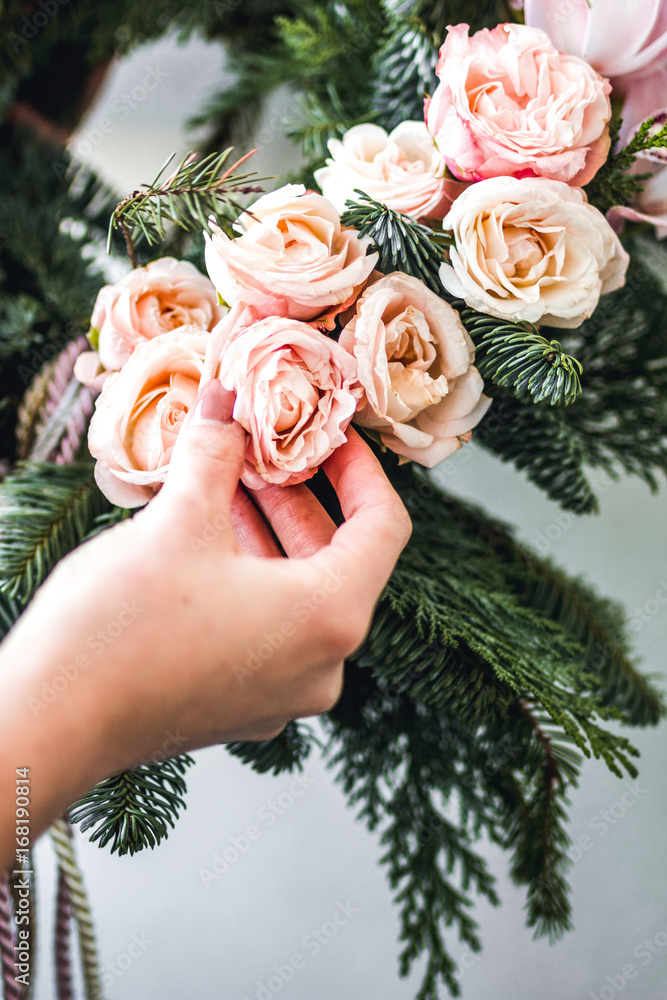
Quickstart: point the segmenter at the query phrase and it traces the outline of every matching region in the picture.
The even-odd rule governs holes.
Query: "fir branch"
[[[193,152],[186,155],[175,170],[165,178],[161,177],[174,155],[168,159],[150,185],[144,185],[119,203],[112,214],[109,225],[108,246],[109,250],[113,231],[120,228],[125,239],[132,266],[137,264],[134,243],[141,236],[151,246],[165,238],[167,224],[171,223],[187,231],[198,228],[206,228],[210,216],[218,216],[233,222],[243,210],[236,196],[252,193],[261,193],[262,189],[255,183],[248,183],[249,179],[257,176],[252,173],[237,174],[238,169],[255,151],[248,153],[226,168],[231,152],[230,148],[221,154],[213,153],[199,161]]]
[[[68,466],[39,463],[26,463],[5,480],[0,489],[0,590],[9,596],[27,602],[60,559],[82,542],[90,530],[97,515],[108,509],[108,503],[95,484],[92,465],[88,463]]]
[[[330,139],[341,137],[345,131],[354,126],[373,120],[375,115],[371,112],[366,111],[356,119],[349,116],[333,84],[328,84],[324,98],[311,92],[306,93],[301,103],[302,107],[297,123],[287,128],[286,133],[293,141],[302,143],[304,155],[311,161],[320,161],[328,155],[328,144]]]
[[[511,462],[551,499],[557,502],[566,510],[578,514],[590,514],[598,511],[598,501],[584,470],[586,455],[580,434],[568,422],[563,408],[540,407],[516,398],[507,391],[494,390],[494,403],[482,423],[474,432],[475,441],[505,461]],[[580,400],[573,412],[582,404]]]
[[[567,783],[576,784],[578,759],[572,760],[568,753],[564,758],[566,767],[562,769],[557,746],[564,737],[534,706],[522,700],[519,704],[519,710],[534,733],[533,748],[536,752],[536,760],[530,764],[532,788],[526,801],[526,811],[519,822],[515,813],[508,832],[507,845],[514,850],[514,860],[511,871],[514,881],[527,886],[527,926],[535,928],[535,939],[547,935],[552,943],[566,931],[572,929],[571,908],[568,897],[569,888],[564,874],[567,867],[567,848],[570,842],[565,827],[566,815],[564,807]]]
[[[589,679],[595,679],[593,690],[603,705],[618,708],[625,720],[634,725],[656,725],[665,715],[664,697],[639,670],[631,654],[624,627],[627,617],[622,606],[598,595],[580,579],[570,577],[547,559],[538,560],[530,550],[518,545],[506,531],[492,528],[487,535],[498,551],[505,551],[512,562],[512,572],[519,586],[523,585],[522,599],[530,606],[545,612],[568,632],[584,651],[584,667]]]
[[[195,762],[188,754],[155,763],[143,764],[129,771],[114,775],[97,785],[77,802],[69,812],[70,821],[79,825],[82,833],[92,829],[89,839],[101,848],[110,845],[111,853],[117,852],[119,856],[132,855],[148,847],[153,849],[165,839],[185,805],[184,798],[186,787],[184,776],[186,769]]]
[[[428,503],[415,506],[413,499],[424,485],[416,470],[393,469],[392,481],[404,497],[413,521],[413,535],[385,591],[368,638],[358,658],[360,665],[378,669],[401,690],[469,724],[490,712],[506,710],[508,697],[535,699],[587,756],[602,757],[614,773],[636,773],[628,755],[636,755],[625,737],[608,736],[593,720],[613,717],[617,713],[595,694],[596,683],[585,668],[585,651],[558,622],[540,610],[526,606],[501,561],[493,564],[492,551],[479,535],[486,518],[472,507],[450,501],[444,493],[433,489]],[[425,651],[436,643],[436,651],[425,660]],[[395,643],[401,657],[389,651]]]
[[[239,758],[259,773],[272,772],[275,776],[286,771],[302,770],[314,743],[319,743],[310,728],[292,720],[277,737],[261,742],[236,742],[227,744],[226,749],[234,756]]]
[[[360,203],[347,201],[348,208],[341,216],[341,224],[357,229],[360,236],[368,235],[373,240],[368,252],[379,252],[377,269],[385,273],[401,271],[418,278],[437,294],[442,295],[443,291],[439,276],[440,265],[444,259],[443,248],[431,230],[407,216],[393,210],[371,198],[360,190],[356,190]],[[439,236],[441,243],[445,237]]]
[[[615,118],[610,125],[610,150],[607,160],[585,188],[589,201],[604,214],[612,207],[618,205],[628,205],[636,195],[643,190],[644,182],[650,177],[651,173],[633,174],[629,173],[639,155],[660,148],[667,149],[667,125],[662,120],[658,126],[655,118],[650,118],[642,124],[627,144],[616,153],[622,122],[622,118]]]
[[[557,340],[547,341],[532,323],[503,321],[468,308],[461,300],[453,304],[460,311],[461,318],[476,347],[475,363],[481,374],[501,387],[511,387],[518,398],[530,396],[535,404],[547,400],[552,406],[572,403],[581,393],[580,375],[584,369],[578,360],[566,354]]]
[[[435,70],[438,59],[438,44],[431,31],[415,16],[409,16],[392,22],[390,33],[376,55],[374,62],[375,76],[373,98],[373,107],[379,122],[388,132],[407,119],[421,120],[424,116],[424,95],[433,93],[438,82]]]
[[[657,264],[662,260],[662,278],[655,272],[641,252],[641,244],[632,240],[628,245],[631,259],[624,288],[603,297],[592,317],[575,330],[567,331],[567,346],[580,360],[586,372],[586,390],[575,407],[557,410],[566,430],[587,464],[603,469],[611,477],[617,477],[619,468],[642,479],[655,491],[660,480],[658,472],[667,473],[667,363],[665,359],[664,322],[667,300],[664,284],[665,256],[663,252]],[[548,338],[552,331],[542,327],[541,333]],[[660,245],[653,244],[659,254]]]

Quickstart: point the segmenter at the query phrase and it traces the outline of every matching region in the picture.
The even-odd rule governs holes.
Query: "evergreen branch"
[[[319,743],[310,728],[291,720],[277,737],[261,742],[236,742],[227,744],[226,749],[233,755],[239,758],[259,773],[272,772],[275,776],[286,771],[302,770],[314,743]]]
[[[613,206],[630,204],[634,196],[643,190],[644,182],[651,176],[650,172],[641,174],[632,174],[628,172],[642,153],[650,153],[652,149],[667,148],[667,124],[656,125],[656,118],[650,118],[642,124],[627,145],[617,152],[615,151],[622,125],[622,118],[615,118],[610,125],[610,151],[605,163],[585,188],[589,201],[604,214]]]
[[[167,837],[185,803],[186,784],[183,776],[186,769],[195,762],[188,754],[155,763],[148,763],[106,779],[91,790],[71,808],[69,815],[71,822],[80,824],[81,833],[93,829],[89,839],[101,848],[110,844],[111,853],[117,852],[119,856],[132,855],[148,847],[155,848]]]
[[[368,252],[379,252],[377,269],[384,273],[402,271],[419,279],[436,294],[442,295],[443,291],[439,276],[439,269],[444,257],[442,246],[436,240],[436,235],[425,226],[402,214],[374,200],[360,190],[356,190],[360,203],[347,201],[348,208],[341,216],[341,224],[357,229],[360,237],[366,235],[371,236],[372,242]]]
[[[459,310],[462,320],[476,347],[476,365],[482,375],[502,387],[512,388],[518,398],[530,396],[535,404],[547,400],[551,406],[573,403],[581,393],[580,375],[584,369],[578,360],[566,354],[557,340],[546,340],[532,323],[502,321],[469,308],[460,300],[453,304]]]
[[[247,182],[256,176],[252,173],[238,174],[238,169],[255,151],[250,152],[223,170],[232,152],[230,148],[221,154],[213,153],[199,161],[194,153],[186,154],[174,172],[161,180],[162,175],[173,157],[169,158],[160,170],[153,183],[133,192],[116,206],[109,223],[108,250],[114,229],[120,228],[124,236],[132,265],[137,266],[134,243],[140,236],[151,246],[164,239],[168,222],[186,230],[207,227],[210,215],[219,216],[233,222],[243,210],[237,199],[238,194],[261,193],[261,187]]]
[[[380,123],[388,132],[407,119],[422,120],[424,112],[424,95],[433,93],[438,82],[435,70],[438,59],[438,44],[432,32],[414,14],[395,21],[384,43],[376,54],[374,61],[375,76],[373,98],[373,107]]]
[[[82,542],[90,530],[97,515],[108,509],[108,503],[95,484],[92,467],[89,463],[67,466],[28,462],[6,479],[0,488],[0,590],[9,596],[27,602],[60,559]]]
[[[524,471],[530,480],[567,511],[579,514],[597,513],[599,503],[584,471],[586,455],[580,434],[567,421],[567,412],[563,408],[539,407],[510,395],[508,391],[495,391],[493,406],[473,435],[475,441],[505,461],[511,462],[520,470]],[[581,405],[584,395],[580,399],[573,412]]]
[[[322,98],[312,92],[305,95],[302,101],[301,120],[287,129],[286,133],[293,141],[302,143],[304,155],[310,160],[320,161],[328,155],[328,143],[331,138],[340,138],[350,127],[374,120],[374,114],[368,111],[356,118],[351,118],[332,83],[326,87],[326,97]]]

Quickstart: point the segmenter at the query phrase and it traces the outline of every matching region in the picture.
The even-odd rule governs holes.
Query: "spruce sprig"
[[[379,252],[378,270],[387,273],[399,270],[420,279],[434,292],[441,295],[443,291],[439,276],[440,265],[445,258],[444,253],[447,237],[443,234],[437,234],[408,216],[398,212],[376,201],[360,190],[355,189],[359,203],[349,200],[345,204],[349,207],[341,216],[341,224],[358,229],[360,236],[368,235],[373,239],[369,252]]]
[[[196,153],[187,154],[176,169],[166,177],[162,176],[173,157],[173,153],[162,167],[152,183],[136,190],[116,206],[110,218],[107,249],[110,248],[113,231],[118,228],[122,231],[133,268],[137,263],[134,243],[142,236],[150,246],[165,239],[167,223],[187,231],[206,226],[211,215],[224,217],[231,223],[243,210],[237,199],[239,195],[263,192],[254,173],[238,173],[240,166],[253,154],[254,150],[227,166],[233,147],[221,153],[213,153],[198,161]]]
[[[43,463],[26,463],[5,480],[0,490],[0,591],[27,602],[58,561],[83,541],[93,527],[96,517],[108,510],[110,506],[95,483],[92,463],[61,465]]]
[[[168,836],[169,828],[173,828],[181,810],[185,808],[184,796],[186,791],[185,770],[195,762],[188,754],[169,759],[142,764],[131,770],[114,775],[98,784],[73,806],[69,814],[71,822],[79,824],[82,832],[94,829],[89,838],[102,848],[110,845],[111,853],[117,852],[119,856],[128,854],[132,855],[147,847],[155,848]]]
[[[575,401],[582,391],[580,379],[583,367],[577,359],[565,353],[558,340],[546,340],[532,323],[502,321],[469,308],[461,301],[454,304],[459,309],[462,321],[476,345],[476,364],[481,374],[500,386],[512,388],[518,398],[530,396],[535,404],[546,400],[550,405],[569,404]]]

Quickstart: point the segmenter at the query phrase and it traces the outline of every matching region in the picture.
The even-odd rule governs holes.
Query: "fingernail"
[[[197,397],[191,419],[191,424],[195,425],[208,422],[219,423],[231,423],[235,399],[235,393],[224,388],[220,379],[210,379],[200,391]]]

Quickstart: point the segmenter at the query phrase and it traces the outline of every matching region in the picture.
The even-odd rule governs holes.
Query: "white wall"
[[[93,902],[101,956],[108,977],[137,934],[145,950],[105,990],[106,1000],[245,1000],[278,995],[290,1000],[412,1000],[419,985],[419,968],[405,982],[397,977],[397,916],[380,866],[378,840],[355,821],[332,777],[315,755],[305,770],[309,787],[293,787],[291,777],[259,777],[218,747],[199,753],[189,776],[188,810],[163,848],[120,860],[79,838],[79,854]],[[565,1000],[622,995],[623,1000],[665,1000],[667,993],[667,907],[665,903],[666,729],[630,732],[642,754],[639,782],[618,781],[598,762],[588,763],[572,800],[570,833],[585,845],[570,873],[576,930],[553,948],[543,941],[533,943],[523,924],[523,894],[507,882],[505,858],[497,848],[481,847],[498,879],[502,907],[476,906],[485,951],[472,962],[454,938],[451,952],[466,963],[461,984],[465,1000]],[[569,571],[580,572],[606,593],[641,611],[667,581],[666,491],[655,497],[639,481],[624,479],[603,489],[600,517],[559,520],[560,510],[514,471],[471,445],[441,467],[437,477],[455,492],[475,500],[517,525],[520,538],[532,544],[552,538],[550,553]],[[107,91],[81,133],[92,146],[91,160],[124,192],[153,177],[169,152],[187,148],[181,125],[224,74],[220,53],[197,43],[181,49],[170,41],[140,51],[112,72]],[[52,999],[50,957],[53,869],[50,845],[44,841],[38,849],[41,946],[37,1000]],[[664,673],[665,606],[649,615],[635,636],[647,669]],[[214,857],[253,824],[260,835],[224,874],[204,888],[197,869],[211,866]],[[168,75],[125,116],[117,100],[139,86],[152,66]],[[277,138],[264,144],[258,169],[278,173],[288,165],[289,146]],[[330,931],[339,902],[355,910],[316,955],[312,931]],[[261,986],[298,952],[304,963],[278,991],[276,978],[268,994]],[[282,110],[274,105],[263,127],[265,141],[279,129]],[[108,132],[96,145],[93,130],[106,118]],[[622,969],[630,964],[633,972],[624,985]]]

